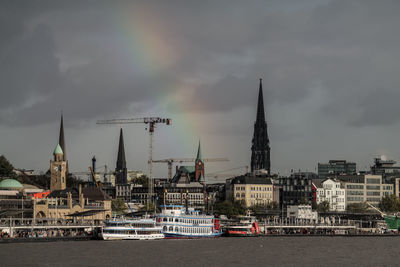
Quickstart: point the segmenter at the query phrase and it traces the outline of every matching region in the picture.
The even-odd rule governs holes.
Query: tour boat
[[[165,238],[198,238],[219,237],[222,233],[220,226],[219,220],[213,216],[200,214],[200,212],[191,208],[186,208],[182,205],[163,205],[161,208],[161,213],[156,215],[157,222],[162,228],[163,233],[165,234]]]
[[[247,215],[245,216],[241,216],[237,217],[237,220],[233,222],[227,224],[225,228],[225,236],[238,237],[255,236],[259,236],[260,233],[258,223],[254,216]]]
[[[102,231],[101,236],[104,240],[144,240],[163,239],[164,235],[162,232],[162,227],[156,225],[156,221],[150,218],[132,219],[127,219],[122,218],[118,219],[106,220],[103,227]]]

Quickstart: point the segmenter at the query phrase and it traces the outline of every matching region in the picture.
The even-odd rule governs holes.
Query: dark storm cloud
[[[169,105],[191,106],[184,112],[227,112],[238,107],[254,105],[258,87],[258,77],[263,77],[266,102],[289,106],[310,97],[311,89],[316,87],[325,92],[321,107],[322,114],[341,118],[344,124],[355,126],[391,124],[398,121],[397,116],[386,116],[399,113],[400,107],[395,102],[400,96],[400,79],[396,71],[400,66],[400,38],[398,13],[400,9],[398,1],[305,1],[301,4],[297,1],[286,2],[278,1],[246,1],[172,2],[142,1],[138,2],[122,1],[117,3],[105,1],[66,1],[56,5],[51,1],[34,1],[29,4],[22,2],[4,5],[0,14],[2,41],[0,45],[0,78],[2,82],[1,121],[8,124],[44,123],[55,120],[54,113],[62,109],[67,111],[72,121],[106,117],[126,111],[132,104],[140,107],[142,102],[156,104],[154,97],[161,94],[166,97],[189,90],[188,99],[181,100],[191,105],[178,102]],[[123,9],[130,7],[144,8],[149,13],[148,22],[161,23],[168,27],[164,37],[171,41],[178,56],[176,61],[151,73],[136,73],[132,66],[126,63],[126,54],[115,51],[116,44],[114,18],[118,16],[116,7]]]

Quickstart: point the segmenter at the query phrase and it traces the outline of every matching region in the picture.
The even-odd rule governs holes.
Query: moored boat
[[[241,216],[237,217],[235,221],[229,223],[225,226],[224,233],[225,236],[236,237],[238,237],[259,236],[260,234],[258,223],[255,217],[248,215],[244,216]]]
[[[217,237],[221,236],[222,232],[220,228],[220,224],[218,219],[211,215],[203,215],[198,211],[191,208],[186,208],[182,205],[161,205],[162,212],[156,215],[157,223],[161,226],[166,238],[202,238]]]
[[[108,220],[104,222],[104,226],[101,233],[101,237],[105,240],[144,240],[163,239],[164,235],[161,227],[156,225],[156,221],[150,218],[134,219],[129,219],[122,218],[116,219]]]

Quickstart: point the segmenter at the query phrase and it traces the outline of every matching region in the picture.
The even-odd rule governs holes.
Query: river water
[[[295,266],[400,266],[399,254],[400,246],[400,236],[394,237],[318,237],[306,236],[292,237],[225,238],[188,240],[121,241],[70,241],[0,244],[0,266],[157,266]]]

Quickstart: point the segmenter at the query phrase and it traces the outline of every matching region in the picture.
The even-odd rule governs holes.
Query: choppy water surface
[[[227,238],[188,240],[127,241],[80,241],[0,244],[0,257],[1,266],[173,266],[303,266],[400,266],[399,254],[400,246],[400,237],[261,237],[257,238]]]

